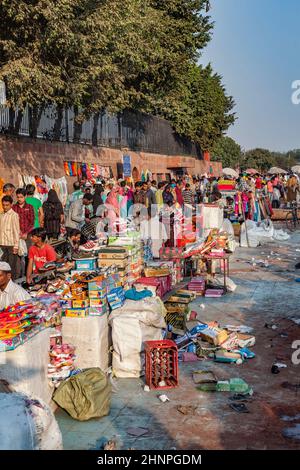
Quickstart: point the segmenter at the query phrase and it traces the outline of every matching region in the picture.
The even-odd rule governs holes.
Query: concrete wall
[[[68,144],[57,142],[50,142],[25,138],[15,138],[2,136],[0,139],[0,177],[6,182],[18,183],[18,173],[31,176],[45,174],[51,177],[58,178],[65,175],[63,164],[64,161],[74,161],[90,163],[97,163],[103,166],[111,166],[115,177],[117,174],[117,163],[122,162],[122,157],[124,153],[131,155],[132,167],[137,169],[137,173],[140,175],[142,171],[148,169],[157,177],[157,174],[163,175],[163,179],[167,173],[171,173],[171,169],[181,168],[182,167],[187,168],[190,174],[199,174],[208,173],[211,165],[216,176],[220,175],[222,170],[221,163],[197,160],[191,157],[160,155],[141,152],[131,152],[126,149],[122,150],[107,148],[93,147],[85,145]],[[71,177],[70,182],[75,179]]]

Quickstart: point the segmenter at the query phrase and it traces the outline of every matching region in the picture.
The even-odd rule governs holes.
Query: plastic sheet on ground
[[[127,300],[124,306],[112,312],[109,318],[109,323],[112,327],[113,353],[113,372],[116,377],[140,377],[143,373],[144,367],[143,358],[141,354],[144,349],[144,342],[150,340],[162,340],[162,328],[167,327],[164,319],[165,311],[163,304],[160,299],[156,298],[148,298],[141,301],[135,301]]]
[[[258,246],[269,242],[278,241],[282,241],[289,240],[290,236],[282,230],[278,230],[274,229],[274,224],[270,221],[264,221],[260,224],[250,220],[247,220],[241,227],[241,234],[240,243],[241,247],[247,247],[254,248]],[[247,239],[247,234],[248,233],[248,242]],[[247,228],[247,233],[246,234],[246,226]]]
[[[76,356],[75,363],[80,369],[98,367],[105,372],[110,365],[110,355],[109,351],[110,347],[110,336],[108,324],[108,318],[107,314],[102,316],[90,316],[83,318],[79,318],[63,317],[62,322],[62,334],[64,342],[72,344],[76,348],[75,351]]]
[[[0,450],[62,450],[62,439],[60,430],[53,414],[49,407],[40,400],[35,400],[18,393],[0,393]]]
[[[0,378],[6,380],[9,384],[11,389],[17,392],[21,392],[42,400],[47,404],[51,403],[52,390],[48,383],[47,375],[49,358],[50,334],[50,328],[40,332],[25,343],[14,350],[1,353],[1,357]]]

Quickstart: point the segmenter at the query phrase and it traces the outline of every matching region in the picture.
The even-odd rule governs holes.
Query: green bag
[[[112,395],[111,385],[106,375],[102,372],[100,368],[90,368],[68,379],[61,384],[54,393],[53,400],[74,418],[80,421],[85,421],[93,418],[97,418],[108,415],[110,410],[111,393]]]

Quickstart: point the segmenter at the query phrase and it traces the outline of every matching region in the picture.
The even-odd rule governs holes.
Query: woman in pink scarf
[[[120,209],[118,199],[118,191],[116,188],[112,188],[112,189],[109,193],[106,200],[105,205],[107,207],[108,213],[108,218],[110,221],[110,229],[114,232],[116,232],[116,224],[117,220],[119,217],[120,213]]]

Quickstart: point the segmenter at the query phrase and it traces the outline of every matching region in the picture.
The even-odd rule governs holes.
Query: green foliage
[[[224,169],[229,167],[233,169],[241,164],[242,156],[242,151],[241,146],[237,143],[231,138],[226,136],[219,139],[215,144],[213,148],[211,157],[212,161],[221,161]]]
[[[244,153],[244,157],[242,165],[242,169],[244,170],[248,168],[252,168],[256,169],[260,171],[266,171],[270,169],[270,167],[275,166],[275,162],[274,155],[269,150],[265,149],[258,148],[256,149],[250,150]]]
[[[0,77],[7,85],[9,106],[22,107],[26,103],[32,106],[40,106],[47,103],[53,103],[59,106],[75,106],[82,110],[82,117],[105,108],[113,113],[129,108],[152,113],[169,119],[177,132],[190,138],[201,145],[204,150],[211,149],[214,143],[234,121],[235,117],[231,112],[234,105],[232,98],[227,96],[220,77],[213,72],[210,66],[203,68],[196,65],[202,50],[210,40],[212,25],[210,18],[206,14],[207,0],[4,0],[0,0],[0,54],[1,60]]]

